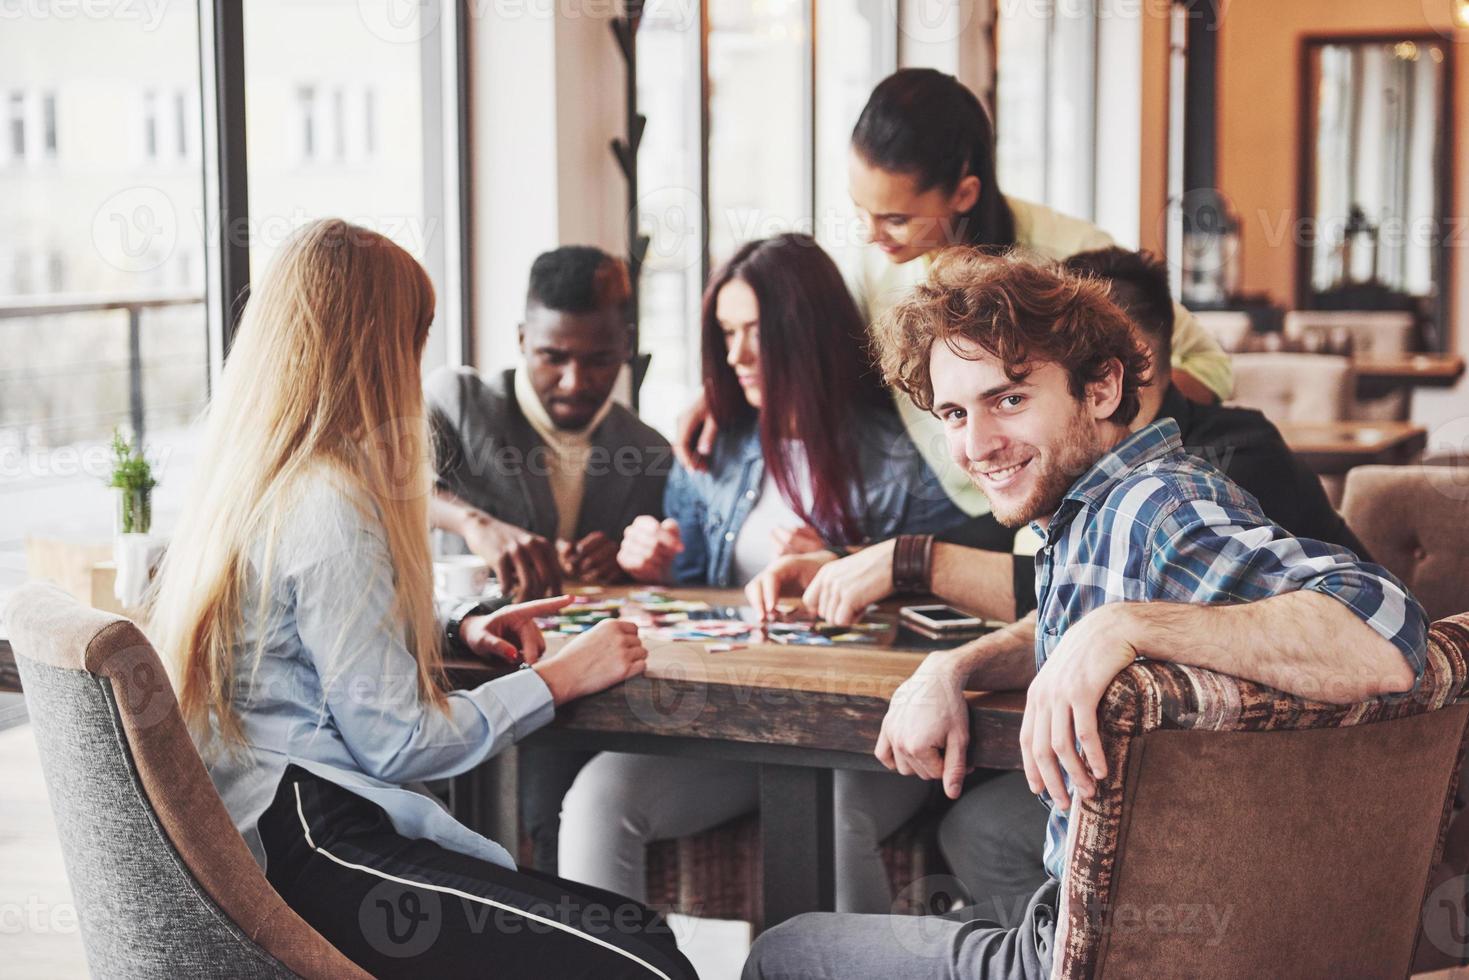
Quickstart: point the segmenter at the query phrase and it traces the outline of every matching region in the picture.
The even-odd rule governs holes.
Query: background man
[[[432,510],[433,526],[458,536],[467,550],[486,559],[507,593],[522,601],[558,592],[563,576],[596,582],[620,578],[616,557],[623,530],[640,514],[662,514],[663,490],[672,461],[667,440],[610,397],[621,369],[631,354],[627,311],[630,292],[625,264],[594,247],[568,246],[540,255],[532,265],[525,317],[519,333],[523,364],[486,380],[471,368],[437,371],[426,383],[426,397],[438,447],[439,490]]]
[[[470,368],[437,371],[426,383],[426,399],[437,443],[439,488],[431,509],[433,526],[458,536],[449,541],[487,560],[508,594],[524,600],[560,592],[563,577],[595,582],[613,581],[623,575],[615,560],[624,530],[639,514],[663,515],[663,491],[673,459],[667,441],[611,397],[619,372],[631,354],[627,310],[630,293],[626,265],[596,248],[570,245],[538,256],[532,267],[524,322],[519,330],[523,364],[486,380]],[[534,863],[539,870],[555,873],[561,799],[591,754],[527,748],[521,754],[522,820],[533,843]]]

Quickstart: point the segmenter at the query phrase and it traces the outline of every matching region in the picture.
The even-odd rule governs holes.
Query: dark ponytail
[[[956,241],[999,251],[1015,245],[1014,220],[996,179],[994,137],[990,118],[975,95],[954,77],[931,68],[902,69],[884,79],[874,90],[855,125],[851,145],[872,167],[916,178],[920,192],[937,187],[951,194],[965,175],[977,176],[981,192],[974,207],[958,217],[952,233]]]

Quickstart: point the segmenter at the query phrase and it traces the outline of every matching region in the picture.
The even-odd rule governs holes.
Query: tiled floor
[[[52,980],[87,977],[87,969],[60,850],[46,794],[35,743],[28,724],[0,731],[0,975],[7,980]],[[750,943],[748,924],[677,917],[672,923],[686,953],[695,964],[703,980],[736,980]]]

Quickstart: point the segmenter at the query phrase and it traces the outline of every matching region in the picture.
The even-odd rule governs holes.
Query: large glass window
[[[449,5],[440,2],[360,4],[354,0],[253,0],[246,6],[245,69],[252,279],[262,275],[272,256],[293,229],[318,217],[340,217],[387,235],[425,264],[435,285],[439,307],[423,363],[428,371],[458,355],[445,324],[460,322],[452,301],[461,289],[449,238],[454,235],[452,182],[445,179],[458,150],[452,116],[446,124],[442,103],[445,57]]]
[[[815,161],[815,236],[843,267],[853,262],[862,243],[861,226],[851,202],[847,184],[848,149],[852,130],[874,87],[896,69],[897,31],[890,0],[818,0],[815,50],[816,106],[814,141]]]
[[[1068,4],[1000,4],[996,96],[997,161],[998,177],[1007,194],[1046,204],[1072,216],[1095,218],[1095,134],[1097,70],[1097,0],[1082,0]]]
[[[712,267],[726,259],[743,242],[791,230],[810,230],[812,165],[810,9],[806,0],[724,0],[709,5],[708,53],[709,125],[708,167],[709,258]]]
[[[729,257],[743,242],[791,230],[813,233],[840,263],[861,243],[846,187],[846,158],[851,129],[872,88],[896,66],[897,31],[891,0],[722,0],[707,4],[709,23],[705,34],[693,16],[699,6],[650,4],[638,34],[638,100],[648,122],[639,156],[639,223],[651,242],[641,281],[640,320],[642,349],[654,355],[640,400],[642,414],[666,433],[697,390],[699,372],[698,304],[704,272]]]
[[[204,305],[204,237],[198,27],[195,4],[104,5],[85,16],[68,16],[62,5],[28,4],[0,30],[0,279],[0,536],[0,594],[17,585],[25,573],[25,537],[107,541],[112,531],[106,443],[114,427],[141,429],[163,479],[158,505],[165,509],[182,489],[175,477],[188,453],[185,433],[207,398],[209,353]]]
[[[679,412],[686,406],[699,371],[697,312],[702,287],[703,207],[697,190],[701,186],[700,107],[698,99],[688,97],[700,87],[699,25],[682,17],[678,4],[651,4],[638,31],[637,102],[647,121],[638,157],[639,195],[638,226],[650,241],[640,276],[640,348],[653,355],[639,395],[640,415],[663,432],[672,432]]]

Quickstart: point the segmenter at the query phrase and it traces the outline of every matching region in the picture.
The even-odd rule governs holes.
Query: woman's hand
[[[823,566],[838,559],[836,554],[828,551],[819,551],[798,555],[790,555],[777,558],[745,586],[746,599],[759,615],[761,623],[769,620],[775,613],[778,601],[783,595],[797,595],[804,591]]]
[[[660,521],[648,514],[636,518],[624,532],[617,558],[619,566],[636,581],[652,584],[661,584],[668,580],[670,567],[674,557],[684,549],[678,524],[671,517]]]
[[[678,420],[676,437],[673,446],[676,457],[683,466],[693,472],[703,472],[708,469],[718,431],[718,427],[709,411],[704,395],[701,391],[696,400]]]
[[[803,595],[803,604],[826,621],[841,625],[849,625],[861,618],[868,606],[889,596],[894,590],[892,566],[895,538],[862,549],[849,556],[822,566],[809,582]]]
[[[642,673],[645,668],[648,653],[639,636],[637,625],[631,621],[619,619],[606,619],[571,640],[554,653],[542,659],[533,667],[550,689],[555,704],[560,705],[580,697],[598,692]]]
[[[522,662],[534,664],[541,658],[546,646],[543,635],[534,620],[538,618],[554,615],[574,601],[570,595],[564,595],[505,607],[493,613],[466,617],[461,624],[459,634],[462,641],[473,653],[487,660],[503,659],[513,664]]]

